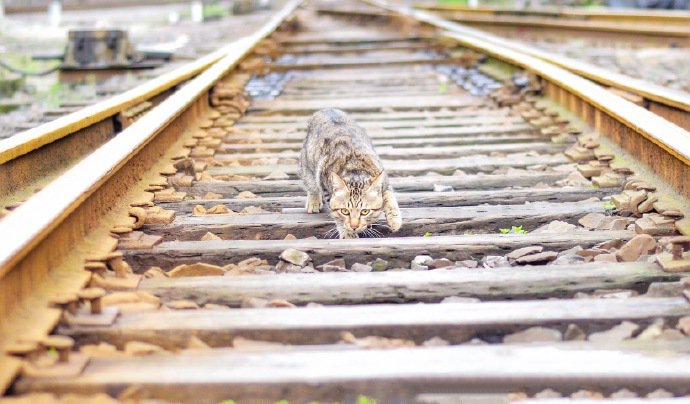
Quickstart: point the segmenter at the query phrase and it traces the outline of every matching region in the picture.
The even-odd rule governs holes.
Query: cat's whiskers
[[[327,239],[333,239],[337,237],[335,236],[339,236],[339,232],[337,228],[338,227],[336,227],[329,230],[324,234],[324,238]]]
[[[375,223],[373,223],[370,225],[373,229],[374,227],[375,226],[381,228],[385,230],[390,231],[391,229],[391,227],[385,224]]]
[[[374,238],[381,238],[384,236],[381,232],[374,228],[371,228],[369,229]]]

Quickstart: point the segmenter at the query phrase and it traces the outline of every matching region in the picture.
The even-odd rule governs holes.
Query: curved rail
[[[636,78],[614,72],[571,58],[546,52],[531,46],[507,39],[455,22],[451,22],[427,12],[405,7],[394,7],[384,2],[364,0],[365,2],[390,11],[404,14],[425,23],[441,28],[460,35],[464,38],[473,38],[527,55],[555,65],[603,85],[619,89],[642,97],[645,107],[656,114],[690,131],[690,119],[687,114],[690,110],[690,94],[668,88]]]
[[[471,7],[462,5],[418,4],[414,8],[437,12],[458,12],[475,15],[495,16],[499,15],[522,16],[532,16],[558,18],[586,21],[606,21],[635,23],[639,22],[650,23],[686,25],[690,23],[690,12],[684,11],[656,10],[602,9],[560,8],[520,9],[489,6]]]

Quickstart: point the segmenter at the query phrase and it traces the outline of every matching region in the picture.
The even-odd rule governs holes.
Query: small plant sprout
[[[358,397],[357,404],[378,404],[378,403],[375,399],[362,395],[361,395]]]
[[[603,208],[606,210],[614,210],[616,207],[612,200],[608,200],[603,203]]]
[[[507,228],[503,228],[499,229],[500,233],[503,234],[527,234],[528,232],[525,228],[524,230],[522,225],[518,226],[513,226],[509,229]]]
[[[424,233],[423,237],[428,237],[432,236],[432,233],[427,231],[427,232]]]

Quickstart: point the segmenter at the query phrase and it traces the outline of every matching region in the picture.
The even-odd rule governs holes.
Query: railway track
[[[359,401],[361,394],[385,402],[453,402],[479,392],[484,399],[505,400],[547,397],[649,397],[681,402],[690,385],[690,306],[685,257],[688,203],[686,131],[576,75],[536,58],[476,39],[438,36],[439,30],[402,17],[371,21],[323,16],[310,8],[295,12],[298,2],[290,2],[261,32],[230,45],[223,58],[0,220],[0,274],[2,362],[0,380],[10,396],[31,401],[47,395],[107,395],[123,400],[157,399],[192,402]],[[390,176],[405,218],[401,232],[380,238],[328,239],[332,225],[326,214],[307,215],[296,163],[308,116],[325,106],[345,109],[369,132]],[[487,56],[513,66],[510,72],[486,68]]]

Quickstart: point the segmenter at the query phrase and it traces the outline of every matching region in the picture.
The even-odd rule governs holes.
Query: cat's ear
[[[367,193],[368,192],[380,193],[382,190],[383,181],[384,177],[384,172],[382,171],[381,173],[372,180],[367,189]]]
[[[332,172],[330,175],[331,184],[334,192],[345,191],[348,189],[347,185],[343,179],[338,175],[336,173]]]

